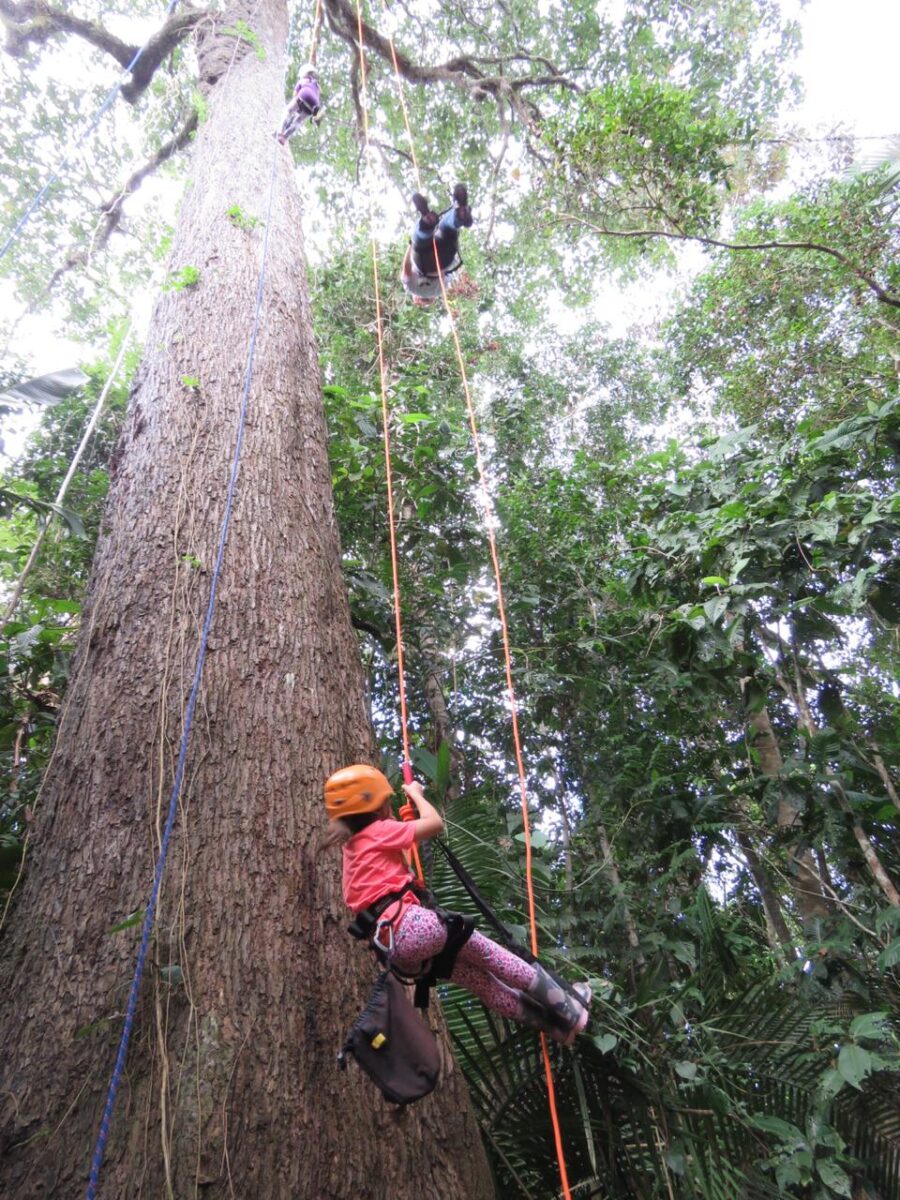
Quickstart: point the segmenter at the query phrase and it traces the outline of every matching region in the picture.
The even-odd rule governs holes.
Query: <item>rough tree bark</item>
[[[351,628],[332,504],[320,383],[303,266],[300,209],[288,153],[278,148],[268,274],[236,504],[176,832],[132,1043],[101,1180],[103,1197],[402,1197],[483,1198],[493,1190],[461,1078],[448,1057],[445,1083],[433,1096],[399,1118],[355,1069],[339,1075],[334,1057],[374,978],[371,962],[344,932],[337,861],[321,850],[323,779],[334,767],[373,755],[357,644]],[[138,926],[110,935],[109,928],[146,904],[214,558],[253,313],[264,230],[240,228],[226,214],[235,203],[246,216],[264,220],[273,130],[283,103],[282,71],[288,19],[284,0],[262,0],[227,14],[252,25],[268,55],[240,54],[210,93],[210,113],[196,140],[193,176],[181,212],[170,265],[198,267],[199,283],[163,294],[156,307],[117,460],[73,677],[36,818],[35,852],[3,945],[0,1003],[0,1194],[10,1197],[82,1196],[135,959]]]
[[[735,835],[760,898],[765,918],[767,936],[771,949],[782,964],[784,960],[783,949],[793,946],[793,940],[784,918],[777,893],[771,882],[767,871],[758,855],[752,837],[744,830],[736,827]]]
[[[845,816],[873,878],[884,894],[889,904],[900,908],[900,894],[885,868],[859,817],[850,804],[844,788],[836,778],[831,786],[832,793]],[[798,715],[798,727],[804,736],[811,739],[817,735],[818,728],[806,697],[797,656],[794,650],[795,677],[793,681],[783,678],[782,686],[794,705]],[[826,768],[828,774],[832,773],[830,769]]]
[[[826,919],[833,910],[824,895],[812,852],[808,847],[792,849],[791,856],[794,874],[791,880],[791,893],[803,923],[812,923]],[[768,777],[777,779],[783,766],[783,761],[766,706],[748,716],[748,724],[752,732],[752,745],[757,753],[762,773]],[[797,827],[799,816],[797,811],[784,796],[780,796],[778,803],[776,822],[779,830],[789,832]]]

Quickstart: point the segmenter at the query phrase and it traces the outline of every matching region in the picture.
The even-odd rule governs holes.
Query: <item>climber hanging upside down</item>
[[[406,252],[401,270],[400,281],[418,306],[426,306],[442,295],[441,276],[447,289],[451,286],[448,277],[462,265],[458,244],[460,229],[471,227],[473,220],[465,185],[457,184],[453,190],[453,205],[442,214],[431,211],[427,199],[419,193],[412,195],[413,203],[420,215],[413,232],[410,246]]]
[[[311,119],[318,121],[321,111],[321,98],[316,69],[311,63],[301,68],[291,101],[286,108],[280,130],[275,135],[280,144],[284,145],[306,120]]]

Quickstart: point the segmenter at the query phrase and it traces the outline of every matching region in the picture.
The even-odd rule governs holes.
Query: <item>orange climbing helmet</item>
[[[327,779],[324,790],[325,806],[330,820],[350,815],[374,812],[392,795],[394,790],[385,775],[374,767],[364,764],[354,764],[337,771]]]

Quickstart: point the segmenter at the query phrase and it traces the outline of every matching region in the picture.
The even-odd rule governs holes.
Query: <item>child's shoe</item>
[[[412,197],[412,202],[419,213],[421,218],[421,224],[426,228],[433,228],[437,225],[439,218],[437,214],[430,210],[427,199],[419,193],[414,193]]]
[[[519,1013],[516,1019],[521,1024],[545,1034],[553,1041],[564,1045],[568,1036],[568,1030],[564,1029],[555,1016],[549,1012],[524,992],[519,992]]]
[[[563,1031],[563,1044],[571,1045],[579,1033],[583,1031],[588,1022],[589,1016],[587,1009],[580,1000],[568,992],[538,963],[533,963],[536,974],[535,980],[526,990],[527,995],[541,1006]]]
[[[460,225],[469,228],[473,223],[473,217],[468,204],[467,188],[462,184],[458,184],[454,187],[453,194],[453,202],[457,212],[457,218]]]

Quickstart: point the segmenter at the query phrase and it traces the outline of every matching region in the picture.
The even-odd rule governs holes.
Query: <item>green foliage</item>
[[[202,124],[207,120],[209,113],[209,106],[207,101],[203,94],[198,90],[194,89],[191,94],[191,101],[194,108],[197,113],[199,123]]]
[[[66,508],[50,501],[46,501],[10,488],[0,487],[0,519],[9,517],[17,507],[29,508],[47,520],[55,515],[60,517],[72,533],[78,537],[86,537],[84,528],[77,514]]]
[[[266,50],[262,45],[258,34],[242,19],[229,26],[224,27],[220,30],[223,35],[239,39],[251,47],[259,61],[266,61]]]
[[[245,214],[238,204],[235,203],[227,209],[227,215],[235,227],[247,232],[251,231],[262,223],[260,219],[249,215]]]
[[[115,924],[106,931],[108,935],[116,934],[139,925],[144,921],[144,910],[137,910]]]
[[[843,179],[818,182],[780,203],[757,201],[745,208],[729,241],[737,243],[791,242],[824,245],[846,256],[847,264],[815,251],[773,249],[740,253],[720,251],[711,267],[694,283],[691,298],[665,330],[667,339],[676,352],[676,368],[683,387],[707,388],[722,416],[769,429],[776,436],[790,432],[799,420],[810,419],[822,427],[896,395],[895,353],[900,329],[895,315],[875,298],[852,268],[897,291],[896,263],[900,257],[900,239],[893,216],[898,186],[883,170]]]
[[[887,170],[820,178],[776,202],[763,194],[787,153],[762,147],[791,82],[786,64],[798,36],[772,0],[627,1],[619,21],[581,0],[563,7],[493,6],[406,14],[412,56],[423,63],[446,62],[448,46],[497,65],[505,81],[522,60],[549,81],[482,99],[452,82],[408,90],[425,189],[445,202],[448,180],[468,181],[477,217],[463,244],[473,294],[456,303],[459,335],[482,435],[503,574],[531,822],[535,897],[541,957],[594,987],[593,1029],[572,1050],[552,1049],[569,1171],[575,1195],[660,1198],[819,1197],[900,1193],[900,1138],[896,1108],[900,920],[872,874],[857,835],[860,828],[890,878],[900,877],[895,800],[899,755],[896,320],[859,274],[897,291],[896,181]],[[414,766],[445,805],[449,840],[507,923],[525,937],[524,843],[500,639],[458,368],[442,316],[410,307],[395,281],[411,215],[398,200],[377,212],[384,342]],[[312,275],[345,572],[387,770],[398,773],[397,669],[370,250],[362,228],[354,91],[346,85],[345,45],[324,32],[318,59],[329,88],[329,139],[298,149],[310,211],[326,203],[329,239]],[[0,753],[10,783],[0,807],[0,888],[14,881],[69,670],[124,397],[121,393],[67,502],[88,537],[51,539],[1,650]],[[447,985],[441,998],[503,1196],[558,1195],[539,1043]],[[645,239],[569,241],[554,223],[564,214],[627,236],[652,224],[677,235],[826,243],[844,258],[792,250],[714,254],[665,326],[615,337],[580,308],[609,286],[608,266],[648,266],[665,254]],[[0,524],[0,570],[11,585],[69,460],[82,401],[48,411],[42,432],[4,483],[19,498]],[[134,165],[101,142],[97,160],[14,254],[22,295],[34,299],[56,265],[50,247],[92,244],[97,179],[127,179]],[[35,112],[34,153],[16,152],[8,203],[33,194],[40,162],[65,142],[84,97],[59,79],[39,93],[23,78],[21,96],[10,84],[5,127],[16,140],[20,111]],[[129,242],[129,266],[89,271],[61,290],[89,333],[102,310],[170,249],[171,229],[156,212]],[[403,119],[390,70],[373,55],[368,89],[385,151],[379,195],[410,194]],[[169,136],[186,104],[207,115],[183,54],[141,103],[147,153]],[[830,888],[822,917],[807,919],[796,863],[808,853]],[[450,907],[469,907],[439,856],[428,865],[432,884]],[[767,775],[751,722],[767,718],[782,765]],[[164,285],[178,291],[199,283],[199,269],[182,267]],[[225,31],[262,54],[258,34],[239,21]],[[227,218],[245,233],[260,223],[233,204]],[[159,965],[159,980],[177,988],[182,968]],[[184,574],[203,567],[186,552]]]
[[[186,265],[180,269],[170,272],[162,286],[163,291],[181,291],[196,286],[200,279],[200,271],[197,267]]]
[[[79,623],[82,600],[108,485],[107,463],[120,431],[128,389],[124,382],[113,389],[92,440],[69,487],[63,513],[53,503],[94,404],[109,374],[109,362],[89,368],[90,379],[82,395],[70,397],[44,411],[41,427],[8,477],[17,501],[0,522],[0,577],[10,592],[29,555],[38,531],[38,519],[59,513],[78,536],[48,537],[26,584],[21,601],[0,642],[0,761],[7,784],[0,806],[0,896],[13,885],[18,875],[22,848],[54,738],[57,715],[67,680]],[[129,369],[135,366],[135,354],[130,355]]]
[[[547,139],[570,171],[587,187],[582,201],[593,219],[624,229],[663,227],[679,233],[707,232],[715,228],[722,211],[723,191],[728,189],[728,150],[751,139],[753,129],[748,119],[736,113],[710,111],[709,101],[698,93],[660,81],[633,77],[622,82],[609,83],[578,98],[566,115],[548,124]],[[626,223],[620,225],[622,214],[628,212]]]

